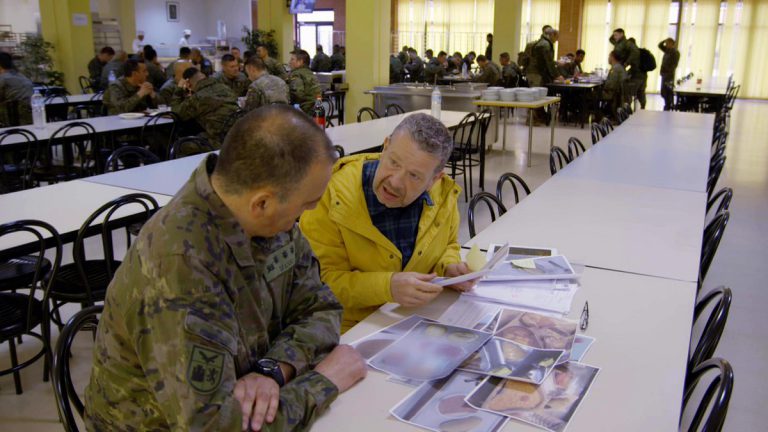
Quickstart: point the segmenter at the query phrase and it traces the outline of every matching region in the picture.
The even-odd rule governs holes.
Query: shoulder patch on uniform
[[[193,344],[191,353],[189,359],[187,378],[190,385],[196,392],[204,394],[213,392],[219,388],[223,374],[225,355],[223,352],[212,349],[195,344]]]

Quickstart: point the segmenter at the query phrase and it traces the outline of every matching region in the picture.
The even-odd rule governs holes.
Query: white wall
[[[17,33],[37,33],[40,20],[40,12],[38,0],[0,0],[0,24],[7,24],[12,25],[12,30]]]

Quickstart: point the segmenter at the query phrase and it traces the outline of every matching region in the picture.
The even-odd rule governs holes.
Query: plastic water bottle
[[[297,110],[302,111],[302,109],[300,105],[301,104],[296,103],[294,105],[293,103],[293,108]]]
[[[114,70],[110,70],[108,77],[108,81],[110,85],[112,83],[117,79],[115,75]]]
[[[462,63],[461,75],[463,78],[467,78],[468,76],[468,70],[467,63]]]
[[[35,90],[30,102],[32,110],[33,118],[33,124],[36,129],[44,129],[46,124],[46,118],[45,101],[43,97],[38,90]]]
[[[442,95],[438,87],[439,86],[435,86],[431,95],[431,115],[437,119],[440,119],[441,115]]]

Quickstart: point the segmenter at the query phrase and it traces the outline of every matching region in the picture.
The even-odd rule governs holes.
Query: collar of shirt
[[[379,214],[388,210],[401,210],[399,209],[391,209],[380,203],[374,192],[374,187],[373,183],[376,171],[379,165],[380,160],[372,160],[363,164],[363,177],[362,181],[363,185],[363,189],[369,213],[372,216]],[[415,205],[421,205],[422,201],[426,203],[429,207],[435,205],[428,192],[429,191],[424,191],[415,201],[404,208],[408,208]]]

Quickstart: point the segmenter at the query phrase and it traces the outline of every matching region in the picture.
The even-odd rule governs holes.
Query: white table
[[[654,127],[667,132],[674,132],[675,129],[684,129],[688,128],[697,129],[706,129],[710,130],[710,139],[715,117],[714,114],[683,112],[665,111],[638,110],[633,114],[623,123],[617,128],[623,128],[629,126],[647,126]]]
[[[11,193],[0,195],[0,224],[23,219],[35,219],[50,223],[62,236],[75,234],[87,218],[100,207],[111,200],[138,191],[77,180]],[[0,238],[0,250],[8,249],[29,242],[32,237],[10,235]],[[115,218],[126,216],[137,212],[138,206],[127,206],[115,213]],[[149,194],[162,206],[168,203],[172,197],[158,194]]]
[[[574,262],[594,267],[693,282],[697,281],[707,194],[679,190],[594,181],[568,177],[558,174],[546,182],[500,218],[467,243],[481,246],[508,241],[512,244],[554,247]]]
[[[131,120],[123,119],[116,115],[110,116],[96,117],[79,120],[68,120],[64,121],[47,123],[43,129],[38,129],[29,124],[23,127],[34,133],[38,140],[42,141],[48,140],[54,132],[66,124],[76,122],[84,122],[92,125],[97,133],[105,133],[139,128],[143,127],[149,117],[145,117]],[[11,137],[2,143],[2,145],[16,144],[23,141],[17,137]],[[67,136],[74,136],[81,135],[84,133],[82,128],[74,128]],[[157,119],[157,124],[163,124],[173,121],[167,118]],[[12,128],[0,128],[1,133]]]
[[[51,105],[64,104],[73,105],[95,103],[102,103],[102,100],[100,96],[96,96],[96,94],[78,94],[74,95],[66,95],[66,103],[63,97],[56,97],[46,102],[47,105]]]
[[[712,132],[711,123],[709,127],[697,128],[667,128],[622,124],[582,155],[559,172],[558,176],[655,187],[705,192],[707,183]]]
[[[680,95],[686,96],[709,97],[707,96],[724,97],[728,90],[727,86],[710,80],[700,86],[696,85],[696,79],[694,78],[682,85],[674,87],[674,92]]]
[[[586,334],[597,338],[582,362],[601,368],[592,388],[572,419],[567,432],[596,431],[677,431],[683,389],[696,287],[693,283],[587,268],[582,278],[582,287],[574,301],[570,317],[578,320],[585,300],[589,302],[590,318]],[[322,432],[357,431],[417,431],[416,427],[397,421],[388,411],[410,393],[412,388],[386,381],[384,373],[369,371],[367,378],[339,397],[318,420],[311,430]],[[349,343],[413,313],[436,319],[456,297],[456,293],[446,292],[429,306],[415,310],[405,310],[389,303],[342,336],[342,342]],[[504,431],[540,431],[534,427],[510,420]]]
[[[332,141],[334,145],[338,145],[344,148],[346,154],[350,154],[370,150],[383,144],[385,138],[389,136],[405,117],[418,113],[430,114],[430,110],[425,109],[391,116],[358,123],[348,123],[344,125],[326,129],[326,133]],[[441,111],[441,121],[449,129],[457,126],[468,113],[455,111]]]

